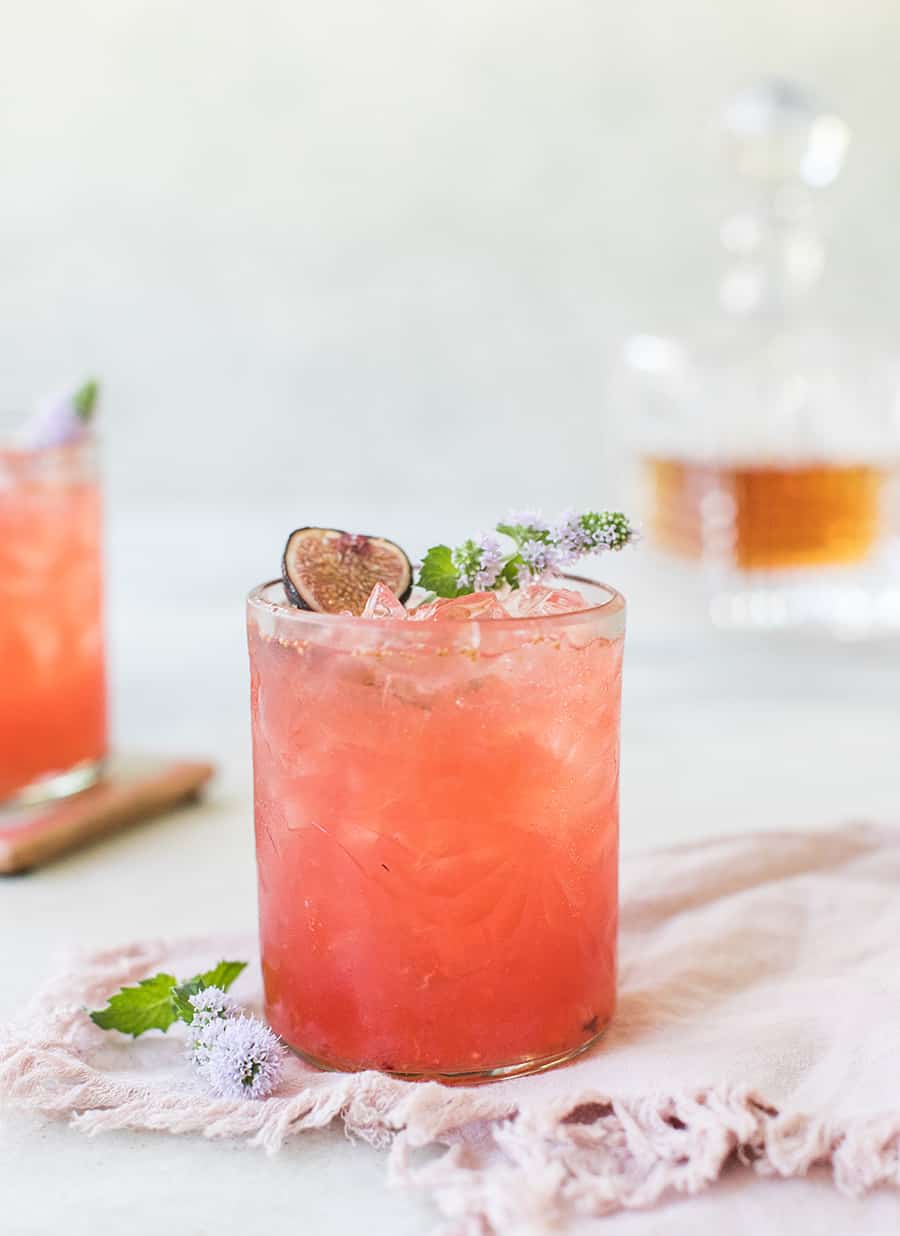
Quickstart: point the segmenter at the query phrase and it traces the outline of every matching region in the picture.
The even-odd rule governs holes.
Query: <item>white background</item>
[[[607,378],[623,336],[635,328],[680,324],[714,304],[717,219],[729,192],[715,137],[719,105],[736,86],[764,70],[787,74],[813,85],[850,123],[856,139],[844,178],[830,196],[836,233],[828,295],[836,311],[889,328],[900,308],[896,219],[900,210],[900,148],[896,136],[900,10],[891,0],[384,0],[0,0],[0,405],[23,406],[45,389],[93,370],[104,378],[112,506],[284,506],[301,522],[339,521],[343,502],[361,506],[389,532],[394,507],[430,508],[422,545],[476,492],[488,513],[512,505],[596,504],[615,492],[618,474]]]

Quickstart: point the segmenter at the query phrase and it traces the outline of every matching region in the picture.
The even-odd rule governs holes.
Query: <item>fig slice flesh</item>
[[[379,582],[389,588],[401,602],[408,598],[412,587],[412,568],[408,557],[398,545],[384,538],[350,533],[341,530],[316,527],[302,527],[293,531],[288,538],[282,559],[282,575],[288,599],[296,607],[317,612],[362,614],[373,587]]]

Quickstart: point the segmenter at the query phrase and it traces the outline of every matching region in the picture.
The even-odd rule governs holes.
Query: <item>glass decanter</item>
[[[718,320],[691,338],[641,334],[628,340],[625,361],[638,395],[635,422],[648,540],[661,552],[700,571],[717,625],[764,628],[822,626],[851,636],[900,625],[900,366],[864,337],[852,337],[822,321],[815,294],[825,262],[818,199],[841,171],[849,138],[847,126],[798,86],[766,79],[741,91],[726,104],[721,128],[742,189],[743,203],[720,228],[725,253]]]

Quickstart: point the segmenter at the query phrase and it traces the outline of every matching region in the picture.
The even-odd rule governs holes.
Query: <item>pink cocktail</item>
[[[578,581],[587,609],[550,616],[472,621],[382,620],[306,612],[287,605],[280,582],[254,590],[248,607],[261,937],[267,1015],[273,1028],[298,1052],[316,1064],[349,1070],[370,1067],[408,1076],[481,1077],[541,1069],[581,1051],[601,1033],[614,1011],[616,969],[619,710],[625,602],[611,589]]]
[[[106,749],[106,710],[102,623],[101,507],[93,443],[88,440],[42,449],[0,449],[0,765],[0,800],[19,796],[65,793],[82,787],[94,779]]]

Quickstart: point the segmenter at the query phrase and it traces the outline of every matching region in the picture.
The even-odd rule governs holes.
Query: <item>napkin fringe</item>
[[[453,1131],[423,1121],[400,1132],[393,1141],[390,1162],[391,1181],[398,1186],[415,1186],[429,1192],[449,1221],[441,1236],[485,1236],[486,1232],[514,1236],[548,1232],[577,1214],[596,1218],[619,1210],[650,1207],[667,1194],[697,1194],[716,1180],[729,1160],[736,1159],[765,1176],[800,1177],[816,1166],[830,1166],[838,1189],[857,1198],[880,1184],[900,1185],[900,1113],[840,1124],[799,1114],[783,1115],[749,1087],[732,1086],[630,1101],[599,1095],[557,1112],[522,1111],[491,1125]],[[442,1157],[418,1166],[415,1152],[440,1142],[451,1143]]]
[[[303,1087],[298,1093],[261,1102],[212,1099],[187,1088],[184,1093],[165,1093],[120,1082],[83,1061],[71,1041],[45,1038],[0,1043],[0,1094],[11,1104],[69,1118],[72,1126],[89,1135],[125,1129],[201,1135],[209,1139],[244,1138],[273,1155],[293,1135],[342,1119],[347,1135],[390,1150],[389,1173],[393,1185],[422,1189],[431,1195],[448,1221],[443,1236],[523,1235],[546,1231],[572,1214],[597,1217],[619,1210],[650,1207],[666,1194],[695,1194],[712,1184],[733,1157],[765,1176],[804,1176],[813,1166],[828,1165],[841,1192],[857,1197],[885,1182],[900,1187],[900,1113],[846,1123],[781,1112],[749,1087],[733,1086],[633,1100],[598,1094],[558,1103],[548,1109],[511,1108],[499,1089],[452,1089],[429,1082],[412,1087],[376,1073],[330,1075],[328,1088]],[[76,1015],[83,1018],[81,1009],[56,1010],[56,1030]],[[440,1147],[444,1153],[422,1164],[420,1153]]]

